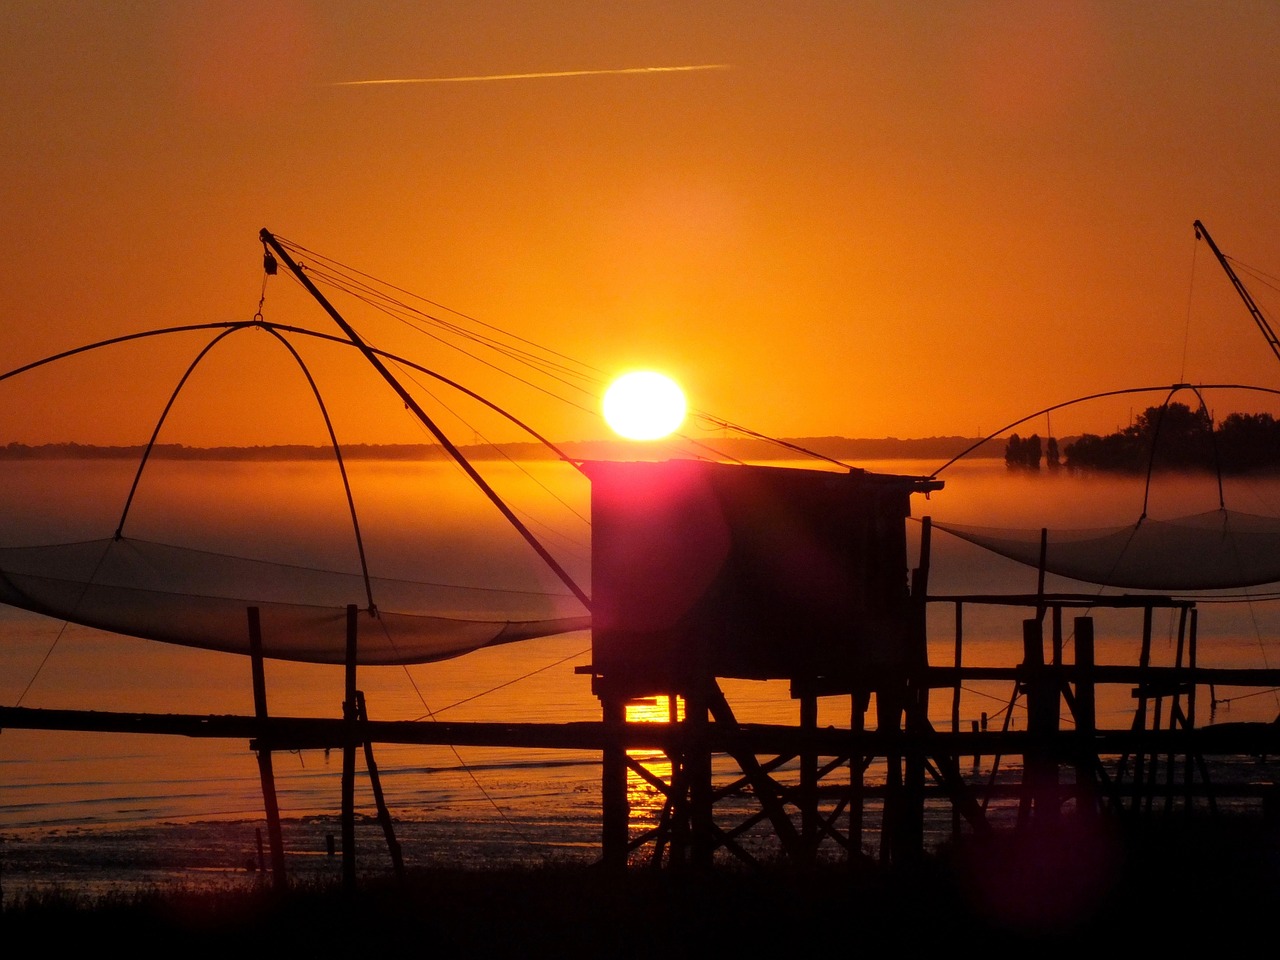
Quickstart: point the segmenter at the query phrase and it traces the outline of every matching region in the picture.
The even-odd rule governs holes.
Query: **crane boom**
[[[1208,244],[1250,312],[1276,358],[1280,361],[1280,342],[1272,329],[1246,289],[1235,273],[1228,261],[1218,248],[1201,221],[1195,220],[1194,225],[1197,240],[1203,238]]]

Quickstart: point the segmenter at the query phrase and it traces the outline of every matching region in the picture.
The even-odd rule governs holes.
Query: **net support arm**
[[[591,610],[591,599],[556,559],[520,520],[456,447],[382,361],[377,352],[371,348],[329,302],[274,236],[264,227],[260,232],[261,241],[280,258],[298,280],[350,340],[362,353],[370,364],[394,390],[406,406],[432,434],[521,536],[583,605],[587,610]]]
[[[1262,333],[1274,355],[1280,361],[1280,341],[1259,309],[1251,296],[1213,240],[1201,221],[1197,220],[1193,223],[1197,239],[1203,238],[1207,243],[1245,304]]]

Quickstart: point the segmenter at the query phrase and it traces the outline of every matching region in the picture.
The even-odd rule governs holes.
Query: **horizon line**
[[[926,436],[852,436],[840,434],[824,434],[787,437],[756,437],[744,436],[720,438],[715,442],[742,442],[768,444],[780,441],[834,441],[868,443],[913,443],[947,441],[1002,440],[1006,437],[981,437],[958,434],[938,434]],[[217,449],[222,448],[251,449],[263,447],[288,446],[330,448],[331,444],[319,442],[287,441],[264,444],[227,443],[199,446],[178,441],[157,441],[153,447],[186,447],[190,449]],[[35,442],[14,441],[0,442],[0,448],[20,446],[146,447],[144,440],[132,443],[105,443],[68,440],[51,440]],[[341,445],[345,448],[355,446],[438,446],[435,442],[428,440],[414,441],[352,441]],[[544,442],[534,439],[519,439],[502,441],[482,441],[474,443],[457,443],[461,447],[483,447],[527,444],[545,446]],[[621,437],[572,438],[555,442],[563,444],[619,443],[634,444],[638,442]],[[643,441],[660,445],[665,442],[677,444],[686,438],[666,438],[656,441]]]

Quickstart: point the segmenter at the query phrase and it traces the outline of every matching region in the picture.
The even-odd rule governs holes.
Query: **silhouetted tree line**
[[[1057,470],[1061,464],[1058,443],[1055,437],[1050,437],[1043,443],[1038,433],[1024,439],[1015,433],[1011,435],[1006,445],[1005,458],[1006,464],[1010,469],[1029,470],[1040,470],[1042,458],[1050,470]]]
[[[1039,470],[1042,456],[1042,446],[1041,439],[1036,433],[1026,439],[1015,433],[1010,436],[1006,446],[1005,457],[1006,465],[1012,469],[1028,469]]]
[[[1202,408],[1193,410],[1183,403],[1171,403],[1161,407],[1150,407],[1137,417],[1133,424],[1115,433],[1104,436],[1085,434],[1066,446],[1066,466],[1073,470],[1100,470],[1126,472],[1145,472],[1151,464],[1158,469],[1219,469],[1224,473],[1239,473],[1251,470],[1280,467],[1280,423],[1268,413],[1231,413],[1215,428],[1209,414]]]
[[[951,435],[920,438],[847,438],[834,436],[783,438],[791,448],[766,440],[743,437],[719,438],[714,448],[724,456],[745,460],[774,460],[805,459],[805,450],[841,460],[898,459],[944,460],[965,452],[971,459],[1000,457],[1000,441]],[[632,441],[608,440],[572,440],[558,442],[556,451],[535,441],[458,446],[467,459],[560,459],[562,454],[572,460],[634,459],[636,447]],[[291,445],[195,447],[178,444],[156,444],[151,456],[163,459],[206,460],[329,460],[335,457],[331,446]],[[104,446],[71,442],[30,445],[17,442],[0,443],[0,460],[75,459],[139,459],[145,451],[144,445]],[[412,460],[440,460],[448,456],[439,444],[376,444],[354,443],[341,446],[345,459]],[[675,442],[669,448],[669,456],[687,455]],[[662,449],[651,445],[649,451]]]

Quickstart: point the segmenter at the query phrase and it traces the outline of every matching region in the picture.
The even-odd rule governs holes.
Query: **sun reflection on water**
[[[652,826],[657,823],[667,802],[666,794],[631,765],[627,772],[627,796],[633,824],[642,827]],[[626,707],[626,719],[628,723],[650,723],[681,722],[684,717],[683,702],[677,697],[661,695],[629,702]],[[670,756],[662,750],[632,749],[627,751],[628,758],[636,765],[642,766],[652,778],[666,784],[672,782],[673,766]]]

